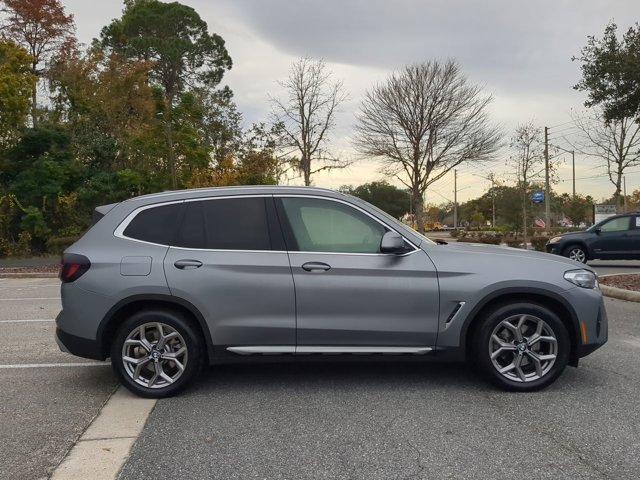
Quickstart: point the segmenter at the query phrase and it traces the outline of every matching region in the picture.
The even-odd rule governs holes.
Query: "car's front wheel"
[[[581,263],[586,263],[588,259],[586,250],[582,246],[578,245],[570,245],[564,249],[563,254],[564,256],[577,261]]]
[[[542,389],[556,380],[560,375],[568,363],[570,351],[570,341],[566,327],[554,312],[541,305],[525,302],[519,302],[501,306],[490,312],[483,320],[476,331],[473,344],[475,359],[483,374],[495,384],[507,390],[522,391],[530,391]]]
[[[111,347],[111,360],[114,371],[127,388],[138,395],[150,398],[159,398],[173,395],[186,386],[195,376],[199,370],[202,359],[202,349],[199,337],[189,320],[177,312],[158,310],[140,311],[127,319],[119,328]]]

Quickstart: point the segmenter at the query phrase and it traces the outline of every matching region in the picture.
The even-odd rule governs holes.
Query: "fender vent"
[[[465,303],[466,302],[461,301],[456,304],[456,305],[450,314],[445,323],[447,327],[454,318]]]

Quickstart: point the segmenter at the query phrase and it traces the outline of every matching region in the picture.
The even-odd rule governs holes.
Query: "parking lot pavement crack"
[[[577,446],[566,439],[557,436],[543,428],[525,427],[537,434],[549,439],[552,443],[576,460],[580,464],[586,468],[598,474],[601,478],[614,479],[598,466],[595,462],[589,461],[585,455],[581,452]],[[497,402],[488,394],[483,394],[489,405],[497,410],[506,417],[513,418],[513,414],[501,404]]]
[[[422,472],[424,471],[425,467],[422,460],[422,455],[420,451],[410,440],[406,440],[405,442],[409,447],[415,454],[415,462],[417,469],[413,472],[404,476],[399,480],[406,480],[414,478],[420,478]]]

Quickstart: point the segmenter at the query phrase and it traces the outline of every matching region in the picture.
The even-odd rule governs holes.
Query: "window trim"
[[[274,253],[301,254],[342,255],[363,256],[392,256],[401,257],[410,255],[421,249],[399,232],[378,218],[357,205],[343,200],[331,197],[316,195],[292,194],[278,194],[270,193],[268,194],[246,194],[191,198],[150,204],[139,207],[130,212],[114,230],[113,235],[118,238],[145,244],[170,248],[178,250],[218,252]],[[234,249],[214,249],[181,247],[172,245],[161,244],[133,238],[124,235],[124,231],[132,220],[142,211],[153,208],[174,204],[202,201],[244,198],[312,198],[340,203],[344,204],[361,212],[389,230],[400,235],[413,249],[401,255],[385,253],[365,253],[331,252],[298,251],[280,250],[256,250]]]
[[[166,247],[170,247],[170,245],[157,243],[134,238],[124,235],[124,232],[129,225],[140,212],[150,209],[174,204],[180,204],[185,203],[183,199],[180,200],[150,204],[139,207],[130,212],[115,229],[113,233],[115,237],[127,240],[150,245]]]

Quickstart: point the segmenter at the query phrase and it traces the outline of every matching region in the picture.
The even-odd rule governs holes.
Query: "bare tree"
[[[541,142],[542,130],[534,125],[532,121],[518,126],[517,127],[511,139],[510,146],[513,152],[506,164],[512,168],[512,169],[522,196],[523,241],[525,249],[528,243],[527,228],[527,207],[529,203],[528,193],[532,180],[539,179],[544,171],[544,165],[543,146]]]
[[[601,110],[588,117],[574,115],[574,122],[581,133],[577,142],[570,142],[576,150],[583,154],[599,159],[606,172],[609,179],[615,188],[614,197],[618,205],[622,205],[623,199],[621,193],[623,176],[627,169],[640,165],[640,124],[637,120],[630,117],[606,121]]]
[[[425,224],[423,197],[427,188],[457,166],[467,162],[481,162],[492,158],[499,145],[500,131],[489,123],[487,107],[492,100],[491,96],[484,96],[480,87],[470,84],[454,60],[442,64],[436,61],[430,62],[407,66],[392,75],[383,83],[377,85],[365,95],[356,123],[354,145],[361,154],[383,160],[383,173],[395,176],[410,190],[418,229],[423,232]]]
[[[342,83],[338,81],[333,81],[323,61],[302,57],[292,64],[288,78],[279,84],[285,89],[285,99],[270,98],[274,111],[274,123],[280,126],[282,133],[280,147],[290,150],[284,153],[291,165],[303,176],[306,187],[311,184],[311,177],[318,172],[348,166],[346,162],[331,156],[327,149],[328,136],[335,124],[335,117],[338,107],[346,98]]]

